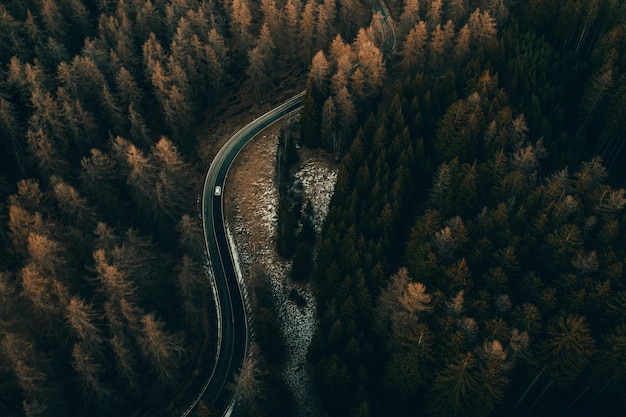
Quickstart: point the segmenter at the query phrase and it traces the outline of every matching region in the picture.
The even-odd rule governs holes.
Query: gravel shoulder
[[[244,280],[250,276],[251,268],[261,267],[270,278],[271,292],[276,304],[282,335],[286,345],[287,359],[282,372],[284,379],[294,396],[297,416],[321,416],[312,387],[311,375],[306,362],[306,353],[316,325],[316,302],[311,282],[294,284],[288,277],[290,262],[281,258],[275,251],[275,241],[278,201],[278,193],[276,181],[276,157],[280,124],[268,128],[251,141],[236,159],[230,171],[224,187],[224,200],[227,225],[234,239]],[[318,233],[326,215],[337,175],[337,167],[329,156],[320,151],[301,150],[299,163],[294,174],[302,183],[305,200],[312,201],[314,223]],[[306,306],[299,307],[289,299],[289,293],[294,287],[307,301]],[[296,115],[281,123],[294,123]]]

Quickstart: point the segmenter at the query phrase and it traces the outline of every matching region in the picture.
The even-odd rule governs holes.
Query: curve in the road
[[[202,202],[203,224],[207,248],[213,272],[218,318],[218,344],[215,364],[209,381],[189,412],[200,399],[222,415],[227,413],[233,402],[233,392],[227,388],[234,381],[235,373],[239,370],[247,352],[248,340],[248,322],[242,293],[237,280],[230,247],[227,240],[224,222],[223,204],[225,181],[230,167],[235,158],[248,141],[264,129],[296,109],[302,106],[304,91],[259,117],[236,133],[220,150],[213,160],[205,178]],[[215,192],[215,186],[221,187],[220,192]]]

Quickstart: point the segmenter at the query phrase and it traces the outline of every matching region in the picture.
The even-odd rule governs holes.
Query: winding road
[[[248,322],[242,292],[238,283],[230,247],[227,240],[224,222],[223,204],[225,181],[232,162],[247,142],[264,129],[296,109],[302,106],[304,91],[257,118],[232,136],[215,157],[206,175],[202,200],[203,224],[207,248],[213,271],[218,317],[218,339],[215,365],[209,381],[186,415],[190,412],[200,399],[221,415],[229,415],[234,398],[233,392],[229,388],[247,353],[248,341]],[[221,187],[219,193],[215,192],[217,186]]]
[[[217,344],[216,361],[210,378],[195,401],[183,416],[189,415],[201,399],[220,416],[230,416],[235,398],[230,386],[234,382],[235,374],[240,368],[247,353],[249,330],[242,290],[239,285],[224,225],[223,203],[225,182],[229,169],[237,155],[250,140],[264,129],[301,106],[305,92],[304,91],[257,118],[232,136],[216,155],[206,175],[202,199],[203,226],[207,248],[213,272],[218,321],[217,326],[218,339]],[[378,1],[378,11],[375,6],[373,11],[382,13],[384,27],[391,29],[392,39],[390,54],[395,53],[396,41],[395,32],[389,22],[389,12],[384,1]],[[383,38],[388,38],[384,32]]]

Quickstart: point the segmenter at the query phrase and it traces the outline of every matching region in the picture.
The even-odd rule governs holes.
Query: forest
[[[590,416],[623,414],[626,377],[625,206],[624,136],[625,84],[625,5],[617,1],[431,1],[388,2],[401,43],[396,54],[386,59],[386,87],[374,101],[361,95],[355,69],[349,84],[356,106],[352,115],[342,103],[346,94],[336,83],[346,72],[334,41],[326,55],[327,64],[316,56],[312,62],[301,124],[303,140],[341,154],[340,172],[316,257],[315,283],[318,287],[319,324],[308,353],[324,409],[332,416]]]
[[[322,236],[312,237],[306,205],[282,196],[277,239],[282,256],[294,256],[294,279],[309,270],[318,292],[319,324],[308,354],[322,408],[331,416],[423,415],[428,416],[622,415],[626,385],[625,190],[624,144],[626,95],[626,6],[622,0],[227,0],[16,0],[0,2],[0,353],[0,416],[173,415],[185,409],[203,380],[193,370],[210,368],[215,345],[215,308],[208,283],[198,195],[215,146],[199,128],[233,98],[263,103],[289,86],[307,90],[298,137],[303,146],[328,150],[341,168]],[[289,415],[289,400],[276,373],[264,374],[264,387],[245,400],[240,415]],[[258,320],[259,363],[279,370],[281,353],[270,301],[259,289],[262,316]]]

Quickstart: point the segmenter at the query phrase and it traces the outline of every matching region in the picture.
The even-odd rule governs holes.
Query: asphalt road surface
[[[209,382],[200,399],[221,415],[226,415],[233,400],[233,393],[229,388],[245,357],[248,345],[248,322],[242,293],[238,284],[233,262],[225,231],[223,209],[223,201],[228,171],[234,159],[250,139],[267,127],[292,111],[302,106],[304,91],[251,122],[230,138],[215,157],[206,175],[202,200],[203,222],[206,243],[213,270],[217,294],[218,326],[218,344],[216,362]],[[218,193],[216,187],[221,187]]]

